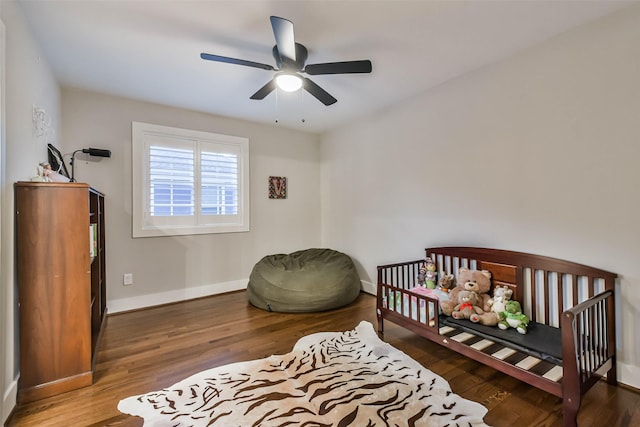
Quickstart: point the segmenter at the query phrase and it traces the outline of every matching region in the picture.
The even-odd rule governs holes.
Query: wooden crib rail
[[[563,349],[563,364],[568,368],[570,364],[575,364],[575,368],[570,369],[576,371],[581,387],[588,388],[601,377],[603,372],[609,371],[611,363],[615,368],[615,336],[611,336],[611,324],[613,320],[613,292],[606,291],[594,297],[565,311],[562,316],[562,326],[563,334],[568,334],[573,337],[571,345]],[[615,378],[615,372],[609,372],[610,377]],[[616,383],[613,379],[608,377],[609,382]]]
[[[609,383],[615,385],[617,381],[615,335],[614,320],[614,296],[612,291],[606,291],[565,311],[562,316],[563,366],[564,370],[563,389],[564,425],[574,425],[577,413],[580,407],[582,395],[588,390],[605,374]]]
[[[419,269],[424,260],[416,260],[407,262],[391,264],[380,266],[377,267],[378,283],[382,283],[405,289],[410,289],[418,285],[417,281],[417,277],[419,273]]]
[[[437,336],[440,327],[438,314],[439,312],[439,301],[435,298],[417,293],[401,288],[379,282],[377,289],[377,303],[378,329],[379,333],[383,333],[384,329],[381,310],[385,310],[385,316],[391,320],[405,323],[407,327],[412,324],[414,332],[429,331]],[[389,270],[394,270],[398,266],[389,266]]]
[[[437,247],[426,249],[427,255],[434,254],[445,254],[454,257],[485,261],[517,266],[525,266],[540,270],[547,270],[586,276],[607,277],[614,279],[617,277],[614,273],[588,266],[568,261],[550,257],[538,255],[506,250],[486,248],[466,247]]]

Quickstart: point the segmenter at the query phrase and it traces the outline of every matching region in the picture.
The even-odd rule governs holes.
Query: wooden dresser
[[[19,182],[15,184],[16,244],[19,301],[20,343],[20,375],[18,397],[18,403],[28,402],[92,384],[97,350],[106,315],[104,195],[84,183],[45,183]]]

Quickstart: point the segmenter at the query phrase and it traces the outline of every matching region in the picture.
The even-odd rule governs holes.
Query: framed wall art
[[[287,178],[285,177],[270,176],[268,179],[268,191],[270,199],[287,199]]]

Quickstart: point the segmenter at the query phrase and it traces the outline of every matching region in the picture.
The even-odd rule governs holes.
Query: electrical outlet
[[[132,285],[133,283],[133,274],[131,273],[125,273],[123,277],[123,285],[125,286]]]

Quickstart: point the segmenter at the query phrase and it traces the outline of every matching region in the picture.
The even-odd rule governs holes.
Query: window
[[[249,186],[248,156],[249,142],[246,138],[133,122],[132,127],[133,179],[133,237],[235,232],[249,231]]]

